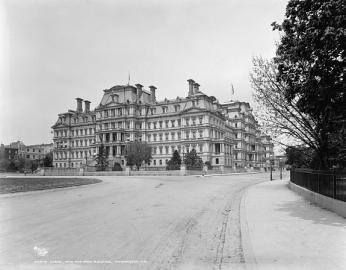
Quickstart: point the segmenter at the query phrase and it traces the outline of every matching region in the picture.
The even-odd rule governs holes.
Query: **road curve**
[[[100,177],[104,182],[99,184],[74,188],[4,197],[0,197],[0,269],[231,269],[245,269],[243,252],[241,242],[240,217],[240,203],[242,194],[250,186],[266,179],[264,174],[198,177]]]

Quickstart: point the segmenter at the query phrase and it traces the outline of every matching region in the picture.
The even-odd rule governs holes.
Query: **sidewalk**
[[[254,186],[250,188],[243,198],[241,215],[242,215],[241,225],[244,251],[247,269],[346,269],[346,219],[339,216],[334,213],[311,204],[289,189],[287,185],[288,180],[277,180],[270,182],[265,182]]]

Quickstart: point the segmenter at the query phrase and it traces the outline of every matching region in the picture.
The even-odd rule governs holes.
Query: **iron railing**
[[[346,174],[339,173],[335,171],[321,171],[305,169],[300,169],[292,168],[290,171],[290,181],[295,184],[310,190],[317,193],[342,201],[346,201]]]

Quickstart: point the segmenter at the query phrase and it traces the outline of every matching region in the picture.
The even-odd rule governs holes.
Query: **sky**
[[[126,84],[130,73],[130,84],[141,83],[147,90],[149,85],[155,85],[157,89],[157,99],[187,97],[188,89],[187,79],[193,79],[201,85],[200,90],[209,95],[214,95],[221,103],[231,99],[249,102],[254,106],[249,78],[253,56],[273,57],[279,37],[278,32],[273,32],[270,24],[274,21],[281,22],[284,17],[287,0],[172,0],[168,1],[158,0],[67,0],[0,0],[0,142],[6,144],[19,140],[23,141],[26,145],[52,142],[51,126],[56,122],[59,113],[76,108],[76,97],[91,100],[91,110],[101,101],[103,90],[119,84]],[[231,95],[231,84],[233,84],[235,93]]]

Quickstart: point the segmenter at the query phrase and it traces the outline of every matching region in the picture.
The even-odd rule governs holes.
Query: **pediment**
[[[206,109],[202,108],[204,109],[197,107],[191,107],[186,109],[185,109],[180,112],[183,113],[188,113],[186,112],[192,113],[196,112],[197,113],[204,111],[206,111]]]

